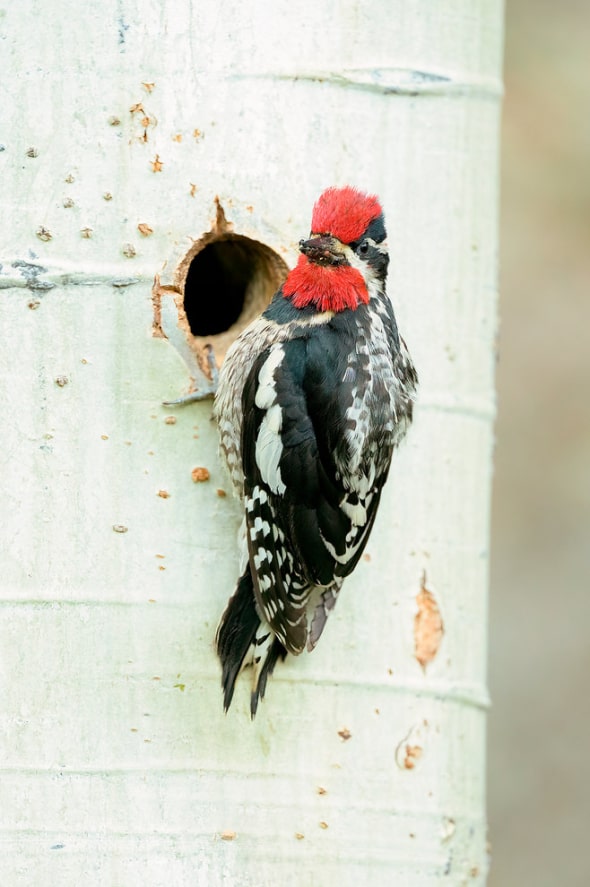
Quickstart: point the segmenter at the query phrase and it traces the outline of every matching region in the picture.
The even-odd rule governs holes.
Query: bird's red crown
[[[382,209],[376,196],[364,193],[350,186],[346,186],[342,188],[331,187],[324,191],[318,199],[313,210],[311,229],[313,233],[328,233],[339,239],[342,243],[349,244],[359,239],[366,230],[371,222],[382,214]]]
[[[362,303],[368,303],[369,297],[366,283],[360,271],[348,264],[335,264],[323,266],[309,260],[306,255],[301,255],[296,266],[289,274],[283,286],[283,296],[290,299],[295,307],[299,309],[312,305],[319,311],[332,311],[339,312],[347,309],[354,310]],[[313,235],[329,234],[344,244],[350,244],[360,239],[372,221],[383,213],[376,196],[363,193],[350,186],[341,188],[332,187],[324,191],[317,201],[313,210],[311,231]]]

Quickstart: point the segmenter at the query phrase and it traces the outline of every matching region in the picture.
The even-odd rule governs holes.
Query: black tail
[[[239,580],[235,593],[229,600],[220,622],[216,637],[217,651],[222,664],[222,683],[224,694],[224,710],[228,710],[232,700],[236,680],[245,657],[254,642],[257,628],[261,625],[255,606],[254,591],[249,565]]]
[[[275,637],[271,645],[266,647],[266,653],[264,661],[256,682],[251,694],[251,717],[254,718],[256,713],[259,699],[263,698],[265,693],[267,680],[272,673],[276,664],[279,659],[284,660],[287,654],[286,650],[277,638]]]
[[[255,683],[251,697],[251,713],[253,718],[256,712],[259,698],[264,696],[267,680],[279,658],[284,659],[287,652],[276,638],[272,639],[270,629],[266,626],[262,627],[255,605],[254,589],[249,565],[239,581],[235,592],[229,601],[221,619],[216,638],[217,651],[222,664],[222,684],[224,695],[224,708],[226,712],[230,707],[237,677],[244,664],[255,664]],[[244,662],[249,652],[253,662]],[[262,666],[258,665],[263,657]],[[260,647],[260,656],[256,651]],[[262,628],[262,634],[258,632]]]

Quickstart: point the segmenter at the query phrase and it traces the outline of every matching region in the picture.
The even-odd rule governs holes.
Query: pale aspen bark
[[[485,812],[486,608],[496,292],[498,115],[502,12],[500,0],[263,3],[115,0],[97,4],[24,2],[9,5],[0,19],[2,69],[0,112],[2,384],[0,501],[2,505],[0,808],[0,883],[68,887],[157,885],[395,885],[484,884],[487,865]],[[422,381],[415,423],[395,460],[368,552],[345,588],[317,650],[279,665],[254,723],[248,717],[249,681],[240,679],[232,709],[224,716],[214,630],[237,576],[239,513],[220,465],[210,402],[179,408],[161,406],[199,381],[185,318],[177,316],[174,293],[202,235],[222,229],[255,241],[253,289],[295,261],[297,240],[307,234],[313,201],[324,187],[349,183],[378,193],[385,210],[392,258],[388,289]],[[195,467],[207,468],[209,481],[193,483]]]

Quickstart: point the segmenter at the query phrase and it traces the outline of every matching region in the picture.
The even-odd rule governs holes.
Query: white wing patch
[[[365,506],[360,501],[355,504],[351,504],[345,500],[340,504],[341,510],[347,515],[354,526],[364,526],[367,520],[367,514]]]
[[[283,345],[274,345],[260,370],[258,376],[258,386],[256,390],[255,399],[256,406],[267,411],[260,424],[256,441],[255,458],[262,477],[273,493],[281,495],[285,493],[286,487],[281,477],[280,464],[283,448],[280,433],[282,426],[282,411],[280,405],[277,401],[274,373],[281,363],[285,355]]]
[[[279,367],[285,355],[284,350],[282,345],[275,345],[271,349],[268,357],[260,369],[258,376],[258,386],[256,391],[255,400],[256,405],[261,409],[268,409],[272,404],[276,402],[276,394],[274,374],[275,370]]]

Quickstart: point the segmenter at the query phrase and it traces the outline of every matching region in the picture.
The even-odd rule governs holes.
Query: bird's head
[[[299,247],[302,254],[296,266],[289,275],[283,287],[283,295],[291,300],[297,309],[311,305],[319,311],[339,311],[357,308],[360,303],[368,303],[371,284],[383,289],[387,272],[388,256],[383,212],[376,197],[347,186],[342,188],[330,188],[323,192],[313,208],[311,235],[308,239],[300,241]]]

